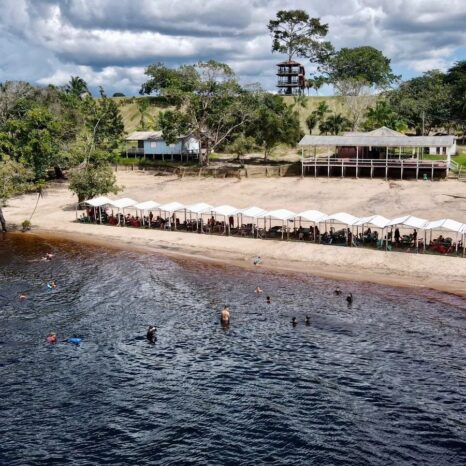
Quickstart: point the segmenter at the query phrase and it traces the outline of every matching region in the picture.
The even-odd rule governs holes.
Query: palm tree
[[[149,120],[149,126],[153,126],[154,122],[153,116],[148,111],[150,107],[150,103],[149,99],[145,98],[137,98],[137,107],[138,113],[131,119],[133,120],[137,117],[139,117],[139,122],[138,129],[143,131],[147,129],[146,121]]]
[[[337,135],[344,131],[348,130],[351,126],[349,120],[340,114],[333,114],[319,124],[319,129],[321,133],[325,134],[329,133],[333,135]]]
[[[86,81],[82,78],[78,76],[71,76],[70,82],[65,86],[65,91],[70,94],[72,94],[76,96],[80,96],[84,93],[89,93],[88,87]]]

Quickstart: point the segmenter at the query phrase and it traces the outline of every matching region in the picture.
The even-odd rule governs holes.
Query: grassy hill
[[[137,130],[140,122],[140,113],[138,110],[138,101],[143,100],[149,100],[150,104],[145,116],[146,125],[148,129],[156,129],[157,115],[162,111],[171,108],[163,99],[156,97],[116,97],[112,98],[119,103],[125,127],[127,133]],[[345,98],[338,96],[306,96],[306,108],[299,108],[300,119],[303,130],[308,133],[305,121],[309,114],[316,109],[321,102],[325,101],[328,105],[331,111],[335,113],[347,114],[347,108]],[[285,101],[290,105],[294,104],[293,97],[285,97]],[[378,97],[374,95],[374,103]]]

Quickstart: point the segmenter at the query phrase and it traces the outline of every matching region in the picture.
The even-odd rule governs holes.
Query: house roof
[[[297,62],[293,60],[289,60],[291,61],[286,61],[278,63],[277,66],[290,66],[288,65],[295,66],[301,66],[301,63]]]
[[[449,147],[454,145],[455,139],[453,136],[394,136],[388,136],[384,135],[380,136],[375,136],[368,133],[356,134],[358,135],[328,136],[321,135],[317,136],[307,135],[303,137],[299,143],[300,146],[346,146],[352,147],[356,146],[363,147]]]

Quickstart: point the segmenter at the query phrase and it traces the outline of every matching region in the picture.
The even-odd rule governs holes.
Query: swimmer
[[[18,297],[19,297],[20,300],[24,300],[27,299],[27,295],[23,293],[20,293]]]
[[[230,322],[230,311],[228,306],[226,304],[221,312],[220,319],[222,324],[224,324],[228,325]]]
[[[147,340],[148,340],[152,343],[155,343],[156,339],[157,339],[156,334],[156,328],[154,325],[150,325],[148,328],[146,336]]]
[[[56,280],[52,280],[48,285],[48,287],[52,289],[56,289],[58,285],[57,284]]]
[[[56,333],[52,332],[47,336],[47,342],[51,344],[55,344],[57,342],[57,338]]]
[[[267,296],[266,298],[266,302],[267,304],[271,304],[271,300],[270,296]]]
[[[54,255],[50,253],[46,253],[44,257],[43,256],[42,260],[47,261],[48,261],[52,260],[53,256]]]
[[[258,285],[255,290],[256,295],[257,294],[261,294],[263,291]]]
[[[257,266],[258,265],[262,263],[262,260],[260,256],[257,256],[254,260],[253,264]]]
[[[305,325],[309,326],[311,322],[310,323],[310,318],[311,317],[307,316],[305,318]]]
[[[342,292],[338,286],[334,291],[334,293],[337,297],[338,296],[342,294]]]
[[[347,297],[346,296],[346,300],[348,304],[352,304],[353,302],[353,297],[352,293],[349,293]]]
[[[293,317],[291,321],[293,327],[295,327],[297,324],[296,317]]]

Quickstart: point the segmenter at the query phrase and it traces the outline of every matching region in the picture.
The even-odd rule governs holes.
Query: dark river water
[[[9,236],[0,241],[0,465],[70,464],[77,465],[283,464],[344,465],[466,465],[466,300],[437,292],[408,290],[369,284],[339,283],[312,277],[286,276],[257,269],[247,270],[168,259],[157,255],[117,251],[68,243]],[[222,329],[217,318],[224,302],[230,305],[233,320],[229,329]],[[153,346],[144,339],[148,323],[158,326],[158,340]],[[333,292],[336,285],[355,296],[351,307]],[[83,339],[79,348],[61,341],[74,334]],[[50,330],[58,333],[59,344],[51,345],[45,341]],[[39,260],[47,251],[56,254],[51,262]],[[45,284],[55,278],[59,288],[50,291]],[[257,284],[265,290],[263,296],[253,293]],[[303,324],[306,313],[311,317],[311,326]],[[289,323],[294,315],[299,321],[295,328]],[[21,292],[27,293],[28,300],[17,299]],[[271,295],[272,304],[265,304],[265,295]]]

